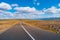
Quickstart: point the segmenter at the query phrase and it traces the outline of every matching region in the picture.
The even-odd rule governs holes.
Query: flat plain
[[[0,20],[0,35],[2,33],[14,25],[20,21],[14,20]]]
[[[58,33],[60,34],[60,20],[0,20],[0,33],[1,33],[5,31],[9,28],[18,23],[23,22],[28,25],[31,25],[33,27],[46,30],[51,32]]]
[[[60,20],[25,20],[24,22],[34,27],[41,29],[47,30],[51,32],[58,33],[60,33]]]

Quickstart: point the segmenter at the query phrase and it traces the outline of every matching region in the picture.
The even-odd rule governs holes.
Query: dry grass
[[[14,25],[20,22],[24,22],[27,23],[27,24],[32,26],[33,27],[40,28],[46,30],[48,30],[52,32],[60,32],[60,31],[57,30],[60,29],[60,20],[0,20],[0,33],[3,32]]]
[[[24,22],[28,24],[33,26],[34,27],[40,28],[46,30],[50,30],[48,31],[60,33],[59,29],[60,31],[60,20],[25,20]]]
[[[6,30],[14,25],[20,21],[17,20],[0,20],[0,33],[4,32]]]

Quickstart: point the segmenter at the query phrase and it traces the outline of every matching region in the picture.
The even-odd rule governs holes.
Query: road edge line
[[[35,39],[25,28],[21,23],[21,26],[26,33],[33,39],[31,40],[35,40]]]

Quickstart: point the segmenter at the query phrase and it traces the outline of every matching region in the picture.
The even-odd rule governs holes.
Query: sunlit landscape
[[[60,40],[60,0],[0,0],[0,40]]]
[[[16,20],[0,20],[0,35],[2,33],[13,26],[14,25],[20,22]]]
[[[26,24],[27,25],[31,25],[33,27],[46,30],[52,32],[59,34],[60,34],[60,20],[11,20],[13,21],[9,20],[0,20],[0,32],[2,32],[9,28],[14,26],[14,25],[19,23],[22,22]]]
[[[26,23],[33,26],[34,27],[40,28],[45,30],[49,30],[51,32],[60,33],[60,20],[25,20]]]

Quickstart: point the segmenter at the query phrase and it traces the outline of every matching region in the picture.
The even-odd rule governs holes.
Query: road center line
[[[35,38],[26,30],[22,24],[21,25],[21,26],[26,33],[33,39],[31,40],[35,40]]]

